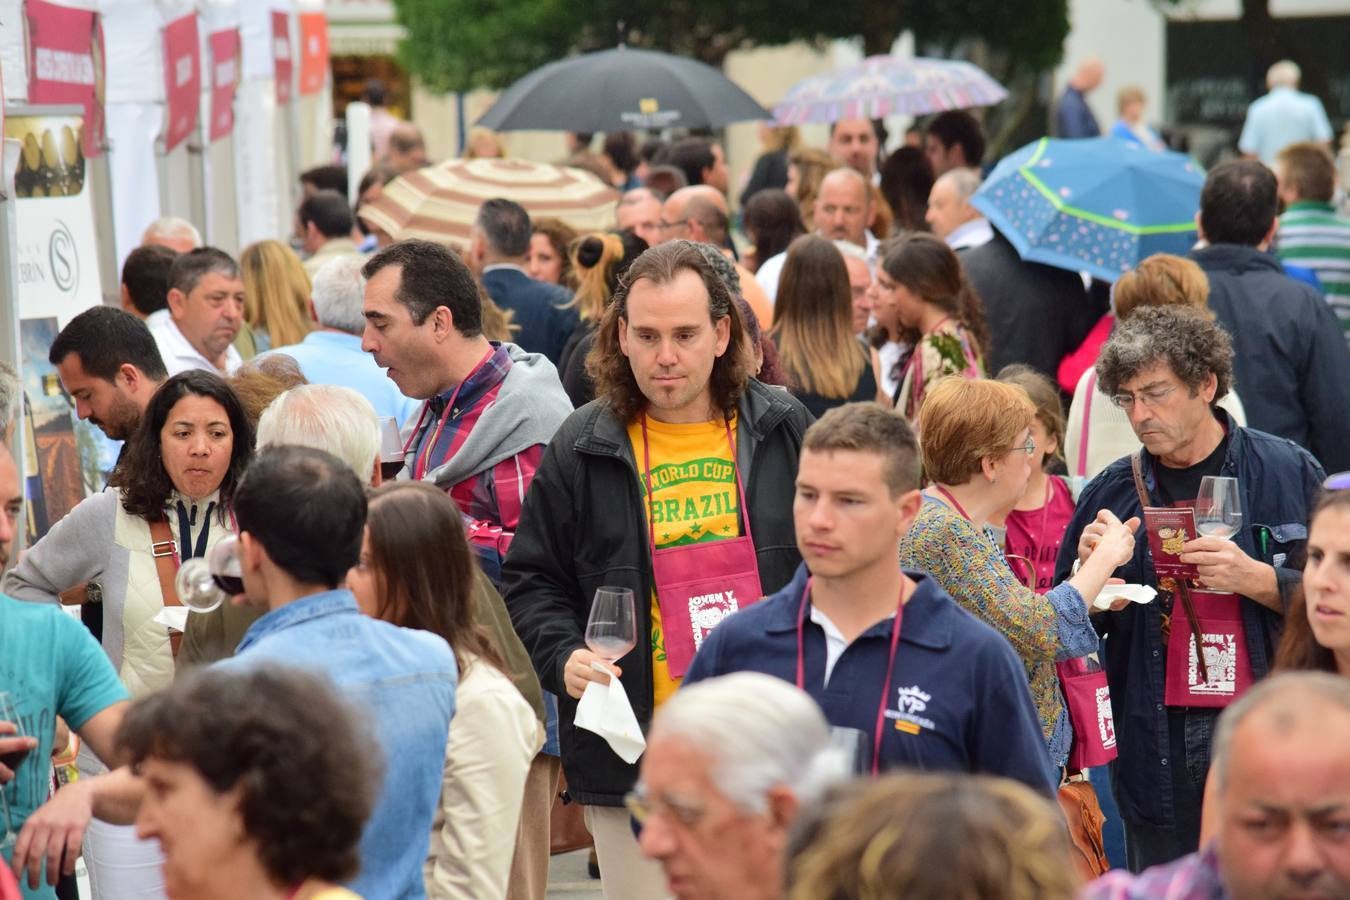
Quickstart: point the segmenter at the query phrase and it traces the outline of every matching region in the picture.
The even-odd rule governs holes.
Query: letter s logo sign
[[[78,252],[72,234],[64,223],[58,220],[49,240],[49,262],[53,280],[57,287],[66,292],[74,292],[79,282],[79,265]]]

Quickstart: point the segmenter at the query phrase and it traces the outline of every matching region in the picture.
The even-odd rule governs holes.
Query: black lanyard
[[[184,502],[180,499],[177,503],[177,515],[179,523],[179,553],[181,562],[193,558],[201,558],[205,556],[210,527],[210,518],[215,505],[214,501],[207,504],[204,521],[195,548],[191,542],[191,526],[195,524],[197,505],[193,504],[191,517]]]

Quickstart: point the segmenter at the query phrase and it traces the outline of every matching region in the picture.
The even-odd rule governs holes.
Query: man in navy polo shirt
[[[895,562],[897,548],[921,503],[917,440],[904,419],[872,403],[855,403],[833,409],[805,432],[793,506],[797,544],[805,562],[785,589],[727,618],[705,639],[686,676],[685,684],[739,670],[760,671],[798,684],[819,703],[833,726],[862,732],[864,762],[873,772],[897,767],[989,773],[1013,778],[1044,792],[1052,791],[1050,764],[1023,667],[1014,651],[998,633],[963,610],[927,575],[899,570]]]

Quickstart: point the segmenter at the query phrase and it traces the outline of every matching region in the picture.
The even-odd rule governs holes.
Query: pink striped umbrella
[[[456,159],[406,173],[385,186],[381,198],[362,207],[358,215],[370,226],[383,230],[396,240],[420,237],[463,249],[468,247],[470,231],[480,206],[487,200],[500,197],[512,200],[524,207],[532,218],[555,216],[578,230],[598,230],[613,227],[619,192],[586,171],[516,159],[486,159]]]
[[[940,111],[995,105],[1007,97],[1007,91],[977,66],[964,61],[888,56],[873,56],[856,65],[806,79],[794,86],[773,109],[777,123],[787,125],[903,115],[917,116]]]

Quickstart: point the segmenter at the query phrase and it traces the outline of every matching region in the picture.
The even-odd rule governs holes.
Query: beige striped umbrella
[[[466,250],[472,225],[482,202],[501,196],[521,204],[533,218],[556,217],[580,231],[613,228],[619,192],[586,171],[516,159],[455,159],[422,169],[408,172],[385,185],[381,198],[361,208],[359,215],[368,225],[384,231],[396,240],[419,238],[435,241]]]

